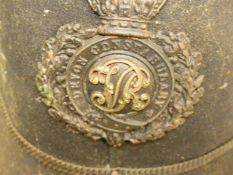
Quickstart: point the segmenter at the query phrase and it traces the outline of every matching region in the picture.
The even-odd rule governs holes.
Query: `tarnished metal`
[[[171,33],[167,35],[163,32],[158,32],[154,34],[145,27],[152,17],[156,15],[165,1],[90,1],[89,2],[94,10],[98,13],[105,22],[102,21],[98,29],[81,29],[80,24],[69,24],[60,28],[57,36],[48,40],[44,47],[43,61],[39,65],[39,73],[37,77],[38,87],[43,96],[41,100],[50,107],[49,111],[51,115],[64,121],[74,130],[80,131],[94,139],[105,138],[109,144],[117,147],[122,145],[124,141],[129,141],[133,143],[140,143],[149,140],[155,140],[164,136],[165,132],[173,129],[184,123],[185,118],[189,116],[193,113],[193,106],[198,102],[204,91],[201,85],[205,77],[198,73],[201,63],[202,57],[200,53],[191,48],[189,40],[184,33],[175,34]],[[148,39],[142,39],[143,36]]]

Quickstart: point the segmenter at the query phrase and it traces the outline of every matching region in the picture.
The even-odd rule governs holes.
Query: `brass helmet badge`
[[[203,94],[204,90],[201,86],[204,76],[199,74],[202,57],[200,53],[191,48],[190,41],[184,33],[158,32],[154,33],[149,30],[151,19],[156,16],[167,0],[88,0],[91,7],[102,18],[98,28],[82,29],[79,24],[68,24],[60,28],[56,36],[47,40],[43,48],[42,60],[39,64],[39,72],[37,76],[37,85],[41,95],[41,99],[49,108],[50,115],[66,123],[69,129],[75,133],[82,133],[96,140],[105,139],[109,145],[119,147],[126,141],[137,144],[158,139],[164,136],[166,132],[176,128],[184,123],[185,119],[193,113],[195,105]]]

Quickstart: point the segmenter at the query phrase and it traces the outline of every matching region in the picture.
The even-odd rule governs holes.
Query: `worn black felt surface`
[[[121,148],[117,149],[111,148],[103,141],[94,141],[81,135],[77,136],[67,132],[63,124],[49,117],[46,107],[36,101],[38,94],[35,83],[35,78],[37,71],[37,64],[40,60],[41,48],[46,39],[54,35],[59,27],[67,23],[78,22],[84,27],[97,26],[99,18],[94,14],[85,0],[0,0],[0,19],[2,23],[2,51],[7,59],[7,75],[8,83],[13,92],[13,97],[4,96],[9,109],[14,111],[13,121],[24,137],[42,150],[59,158],[85,166],[104,167],[108,164],[112,167],[123,167],[144,168],[170,164],[198,157],[210,151],[231,139],[233,135],[233,53],[232,47],[233,43],[233,0],[211,0],[207,1],[201,0],[183,0],[169,1],[156,20],[160,21],[159,25],[152,26],[152,30],[158,30],[187,33],[191,40],[193,47],[202,52],[204,58],[202,72],[206,77],[204,84],[206,92],[200,103],[196,106],[194,115],[182,126],[169,134],[161,140],[139,145],[126,144]],[[8,135],[2,134],[4,139],[0,155],[3,155],[0,164],[5,175],[14,175],[21,171],[23,175],[39,174],[41,167],[35,162],[30,164],[31,158],[19,152],[19,149],[15,143],[8,140]],[[229,154],[208,166],[189,174],[194,175],[198,174],[213,175],[231,175],[233,171],[231,164],[233,160],[233,152]],[[4,126],[4,119],[1,119],[0,125]]]

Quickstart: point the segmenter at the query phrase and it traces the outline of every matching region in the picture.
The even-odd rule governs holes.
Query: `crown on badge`
[[[99,34],[112,35],[132,36],[141,37],[149,37],[148,24],[152,18],[156,16],[167,0],[88,0],[93,10],[99,14],[101,18],[101,24],[99,28]]]

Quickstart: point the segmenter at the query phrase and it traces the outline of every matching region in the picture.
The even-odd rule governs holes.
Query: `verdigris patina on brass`
[[[38,88],[42,95],[41,99],[49,108],[50,115],[66,123],[73,132],[80,132],[96,140],[104,138],[111,146],[118,147],[127,141],[137,144],[158,139],[164,136],[166,132],[179,127],[194,111],[194,106],[203,95],[204,90],[201,86],[205,76],[199,74],[202,57],[200,53],[191,48],[190,42],[185,33],[158,32],[153,34],[148,27],[150,20],[158,14],[161,8],[167,0],[154,1],[134,0],[111,1],[105,0],[98,1],[94,0],[88,0],[91,6],[100,16],[102,20],[98,28],[84,29],[78,24],[68,24],[60,28],[56,36],[49,39],[44,45],[42,60],[39,64],[39,72],[37,76],[37,82]]]

